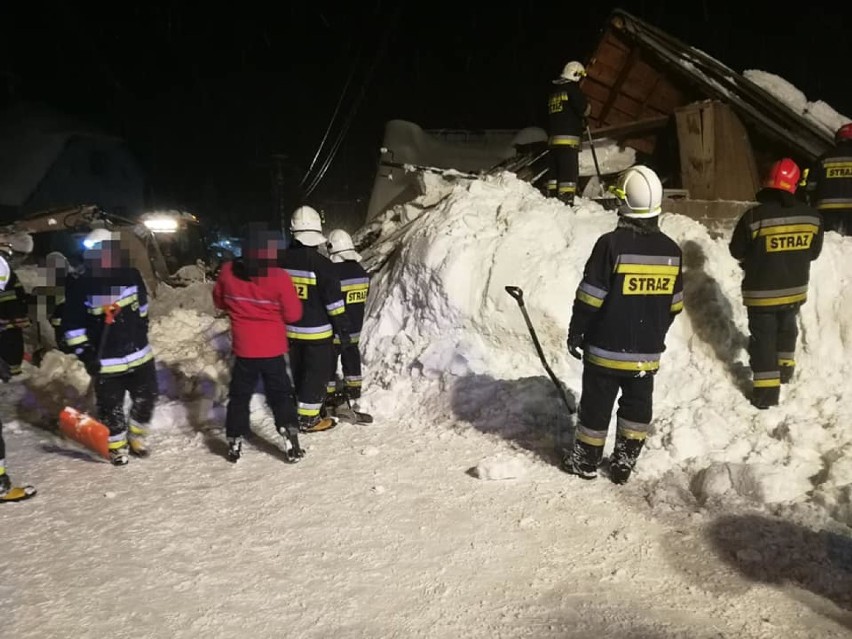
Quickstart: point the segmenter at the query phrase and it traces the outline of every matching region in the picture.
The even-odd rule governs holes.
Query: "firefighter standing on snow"
[[[154,356],[148,340],[148,302],[146,286],[138,270],[126,265],[118,234],[97,228],[84,239],[86,271],[66,288],[62,325],[65,331],[65,342],[81,361],[93,379],[98,418],[108,427],[110,456],[113,465],[122,466],[128,464],[128,453],[142,458],[148,454],[145,439],[158,393]],[[125,396],[128,392],[132,401],[129,418],[129,430],[124,408]]]
[[[730,243],[730,254],[741,263],[744,273],[742,287],[743,302],[747,308],[750,335],[749,354],[753,376],[752,405],[764,409],[778,404],[781,384],[790,381],[794,371],[798,308],[806,301],[811,261],[819,256],[823,242],[822,219],[816,211],[796,199],[795,194],[801,171],[792,159],[785,158],[774,163],[771,167],[763,189],[756,194],[758,205],[745,212],[736,225]]]
[[[573,61],[566,64],[560,76],[552,82],[553,86],[548,99],[550,172],[547,187],[548,197],[557,197],[566,204],[573,205],[579,177],[579,154],[585,119],[590,109],[586,98],[580,89],[579,82],[586,74],[584,66],[580,62]]]
[[[335,229],[329,233],[327,247],[329,255],[340,283],[350,330],[350,343],[345,347],[341,347],[339,336],[335,336],[335,345],[327,393],[326,407],[335,415],[366,421],[364,413],[358,418],[359,408],[358,402],[362,391],[362,374],[359,342],[370,284],[370,276],[360,263],[361,257],[356,251],[351,236],[343,229]],[[343,375],[343,388],[338,388],[337,372],[339,360]],[[347,411],[349,401],[357,415],[350,415]]]
[[[658,218],[661,208],[662,186],[656,173],[646,166],[634,166],[623,173],[614,192],[621,200],[617,228],[598,239],[586,264],[582,280],[577,289],[568,335],[568,348],[572,356],[584,359],[581,400],[573,450],[563,460],[564,469],[585,479],[595,479],[601,460],[615,399],[620,391],[615,448],[610,459],[610,480],[619,484],[627,481],[644,444],[652,419],[653,380],[665,347],[665,336],[674,318],[683,309],[681,251],[677,244],[659,229]]]
[[[23,285],[4,257],[0,256],[0,356],[8,365],[12,376],[21,374],[21,367],[24,355],[24,339],[23,330],[31,325],[28,314],[27,295]]]
[[[318,252],[317,247],[325,243],[326,239],[322,232],[322,221],[318,212],[309,206],[301,206],[294,211],[291,220],[292,244],[282,255],[278,264],[289,273],[303,306],[302,320],[287,323],[287,336],[290,346],[290,359],[296,393],[299,424],[301,432],[313,432],[334,427],[334,419],[319,416],[325,400],[333,353],[333,336],[340,335],[341,349],[349,347],[350,331],[339,281],[330,260]]]
[[[822,214],[824,230],[835,231],[842,235],[852,235],[852,122],[839,127],[835,134],[835,147],[818,158],[814,167],[809,170],[806,189],[809,193],[811,205]]]
[[[287,452],[289,461],[297,461],[305,455],[298,439],[298,421],[293,393],[288,376],[284,357],[288,350],[286,326],[299,320],[302,315],[302,306],[289,275],[275,264],[283,238],[267,229],[251,227],[241,258],[224,264],[214,287],[213,298],[215,306],[227,312],[231,322],[232,343],[235,360],[232,370],[226,418],[226,436],[229,444],[228,459],[234,463],[240,458],[243,438],[250,434],[250,401],[257,384],[258,377],[262,378],[267,402],[273,414],[276,430],[290,442]]]

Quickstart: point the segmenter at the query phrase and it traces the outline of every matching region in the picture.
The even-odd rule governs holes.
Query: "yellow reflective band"
[[[821,210],[826,209],[843,209],[852,208],[852,201],[847,203],[834,203],[818,204],[817,208]]]
[[[317,282],[315,277],[311,277],[291,276],[291,280],[292,280],[294,284],[314,285],[315,286]]]
[[[153,359],[153,352],[148,352],[147,354],[140,358],[129,363],[124,363],[107,366],[102,366],[100,373],[107,374],[126,371],[139,366]]]
[[[780,378],[775,378],[771,379],[761,379],[753,381],[753,388],[765,388],[780,387]]]
[[[121,440],[118,440],[113,442],[109,442],[108,446],[109,450],[113,450],[125,447],[127,444],[126,438]]]
[[[576,298],[580,301],[589,305],[595,308],[600,308],[604,301],[589,294],[584,291],[578,290],[576,294]]]
[[[326,312],[330,316],[336,316],[345,313],[345,309],[344,305],[339,307],[334,309]]]
[[[778,359],[778,365],[781,366],[791,367],[795,366],[795,360],[793,359]]]
[[[576,439],[581,442],[587,444],[591,446],[602,447],[605,445],[605,438],[597,438],[586,435],[582,433],[577,433]]]
[[[299,407],[297,411],[299,415],[307,416],[311,417],[319,415],[321,409],[310,409]]]
[[[651,371],[659,369],[659,361],[627,361],[610,359],[587,353],[586,358],[588,362],[599,366],[616,370],[635,371]]]
[[[370,287],[368,283],[356,283],[358,284],[353,284],[341,286],[341,291],[344,292],[356,290],[366,290]]]
[[[627,439],[639,441],[643,440],[647,438],[647,431],[639,431],[627,429],[618,429],[618,434]]]
[[[818,232],[819,228],[816,224],[803,223],[803,224],[780,225],[760,228],[758,235],[762,236],[801,232],[809,232],[814,233]]]
[[[331,329],[318,333],[299,333],[287,331],[287,335],[288,339],[305,340],[319,340],[333,337],[333,331]]]
[[[674,313],[678,313],[682,311],[684,306],[683,300],[675,303],[671,305],[670,310],[670,312]]]
[[[137,294],[132,294],[122,299],[113,303],[123,308],[135,303],[138,303],[138,298]],[[88,309],[89,314],[96,315],[96,316],[104,314],[104,310],[103,306],[97,306]]]
[[[679,271],[679,266],[640,264],[619,264],[616,269],[616,273],[627,274],[639,274],[662,275],[677,275]]]
[[[88,341],[87,335],[83,335],[69,339],[67,339],[66,342],[69,346],[74,346]]]
[[[345,380],[345,385],[349,387],[361,387],[362,385],[362,381],[351,381],[347,380],[346,382]]]
[[[138,425],[131,423],[129,427],[129,432],[134,435],[143,435],[141,436],[147,435],[148,430],[140,425]]]
[[[793,303],[806,301],[807,297],[807,292],[782,297],[764,298],[744,298],[744,306],[769,306],[789,304]]]

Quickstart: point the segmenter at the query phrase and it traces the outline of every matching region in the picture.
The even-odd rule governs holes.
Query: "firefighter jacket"
[[[280,356],[289,351],[285,325],[300,320],[302,313],[302,304],[296,293],[291,277],[282,268],[269,268],[265,273],[249,276],[243,260],[223,264],[213,290],[213,300],[216,307],[227,312],[231,322],[233,352],[237,357],[250,358],[267,358]]]
[[[62,323],[66,345],[80,357],[93,353],[100,361],[100,376],[107,376],[124,374],[153,359],[153,353],[148,341],[148,298],[144,282],[138,270],[131,267],[119,267],[103,270],[96,275],[88,272],[66,282],[65,301]],[[108,317],[112,314],[114,322],[106,329]]]
[[[549,121],[549,146],[567,146],[579,149],[584,128],[584,120],[587,113],[587,100],[577,82],[554,82],[549,97],[548,105]]]
[[[297,294],[303,305],[303,312],[300,320],[287,323],[287,338],[291,340],[308,341],[312,343],[332,342],[334,333],[341,336],[348,343],[350,332],[339,280],[332,262],[313,247],[306,247],[295,240],[291,246],[284,251],[279,259],[279,265],[287,271],[293,281]]]
[[[791,194],[785,191],[766,188],[757,193],[758,205],[745,212],[736,225],[729,246],[731,255],[739,261],[744,271],[742,286],[743,302],[749,309],[771,311],[797,307],[806,301],[809,278],[810,262],[819,256],[823,242],[823,228],[821,216],[812,208],[800,202]]]
[[[363,323],[370,284],[370,279],[367,272],[359,262],[352,260],[347,260],[339,262],[332,262],[333,266],[340,283],[350,330],[350,339],[352,343],[358,343]],[[339,335],[335,335],[335,343],[339,343]]]
[[[808,174],[806,188],[810,195],[810,201],[812,206],[821,212],[836,210],[852,210],[852,141],[848,140],[841,142],[818,158]]]
[[[0,331],[18,328],[22,329],[30,326],[30,320],[28,314],[27,294],[23,285],[14,271],[10,271],[8,280],[5,287],[0,293]]]
[[[606,373],[629,377],[655,373],[659,368],[665,337],[673,319],[683,309],[683,294],[681,250],[673,240],[659,230],[656,219],[640,221],[620,218],[617,228],[598,239],[585,266],[583,277],[577,289],[569,329],[569,338],[583,335],[584,365],[595,367]]]

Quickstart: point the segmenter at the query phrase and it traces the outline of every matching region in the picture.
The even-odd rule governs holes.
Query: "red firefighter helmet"
[[[838,143],[844,141],[852,140],[852,123],[848,123],[838,128],[835,134],[835,142]]]
[[[782,158],[772,164],[768,172],[764,187],[782,190],[792,193],[795,193],[800,177],[800,170],[796,163],[790,158]]]

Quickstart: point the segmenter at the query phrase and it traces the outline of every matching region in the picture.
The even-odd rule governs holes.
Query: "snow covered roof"
[[[674,109],[700,97],[717,99],[730,105],[746,124],[811,160],[831,146],[833,139],[833,128],[838,118],[848,120],[835,113],[823,118],[823,103],[812,103],[813,108],[791,104],[786,92],[777,92],[778,83],[764,83],[756,73],[742,75],[700,50],[686,44],[658,28],[622,10],[615,10],[611,15],[606,29],[588,66],[588,75],[582,85],[592,104],[592,119],[599,127],[616,125],[633,120],[652,119],[656,116],[673,113]]]
[[[20,206],[25,203],[61,153],[68,141],[75,136],[98,137],[110,137],[46,107],[38,105],[19,104],[0,114],[0,206]]]

